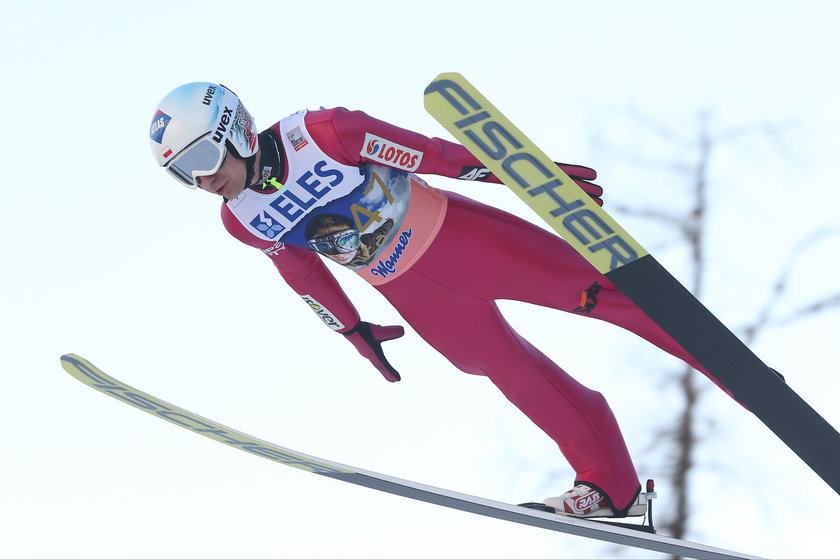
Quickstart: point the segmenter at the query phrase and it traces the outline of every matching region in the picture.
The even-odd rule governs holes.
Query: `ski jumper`
[[[612,410],[599,392],[586,388],[513,330],[500,312],[495,300],[517,300],[605,320],[635,333],[707,374],[686,352],[561,238],[517,217],[459,195],[431,187],[416,174],[433,174],[453,178],[499,182],[465,147],[437,138],[431,138],[394,126],[357,111],[338,108],[294,113],[260,134],[259,182],[222,206],[223,224],[234,237],[267,253],[289,286],[333,329],[344,333],[359,322],[360,316],[314,249],[314,240],[359,234],[359,249],[342,263],[363,277],[387,298],[419,335],[464,372],[487,376],[505,396],[555,441],[576,473],[576,482],[585,482],[605,492],[618,512],[630,506],[640,489],[639,480]]]

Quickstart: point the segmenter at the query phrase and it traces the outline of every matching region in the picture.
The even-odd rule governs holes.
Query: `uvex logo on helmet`
[[[209,85],[203,99],[202,104],[209,106],[216,91],[215,85]]]
[[[225,106],[213,136],[213,140],[217,143],[222,143],[225,137],[225,134],[233,119],[233,110]]]
[[[369,159],[378,160],[383,163],[390,166],[409,171],[413,171],[418,168],[422,160],[423,152],[415,150],[395,143],[378,136],[366,132],[364,143],[360,155]]]

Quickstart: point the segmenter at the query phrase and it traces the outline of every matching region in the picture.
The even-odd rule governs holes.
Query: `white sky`
[[[0,339],[6,348],[0,414],[7,426],[0,498],[0,557],[511,558],[651,557],[591,541],[478,517],[329,480],[241,453],[151,418],[84,387],[60,370],[59,355],[74,351],[131,385],[214,420],[292,449],[379,472],[508,502],[537,500],[567,490],[574,475],[550,442],[484,380],[459,373],[412,332],[385,347],[405,381],[389,385],[288,290],[265,257],[230,238],[219,223],[217,198],[179,187],[153,164],[146,136],[158,99],[181,82],[218,80],[237,91],[262,128],[301,108],[344,105],[432,136],[448,135],[422,108],[422,90],[439,72],[460,71],[549,155],[598,168],[609,208],[622,204],[680,209],[684,190],[663,162],[688,151],[660,142],[627,115],[629,107],[692,138],[700,111],[709,110],[712,131],[759,123],[786,125],[781,151],[759,133],[723,145],[712,168],[713,211],[706,304],[733,328],[752,319],[788,249],[820,228],[837,228],[840,110],[837,73],[839,4],[835,2],[562,2],[255,2],[0,2],[0,50],[7,119],[2,139],[3,181]],[[762,425],[718,391],[708,392],[704,411],[717,425],[700,452],[691,540],[772,557],[837,558],[838,497]],[[616,328],[529,306],[504,305],[518,329],[586,384],[605,393],[622,423],[643,477],[662,478],[663,449],[650,445],[653,433],[676,407],[662,375],[676,363]],[[766,332],[753,350],[786,374],[791,385],[835,426],[840,424],[836,408],[839,313],[835,312]],[[808,245],[784,309],[838,290],[837,238]],[[366,320],[386,324],[403,323],[383,298],[348,271],[335,271]],[[673,231],[618,216],[627,229],[679,276],[684,256],[667,239]],[[427,176],[432,184],[461,192],[533,219],[515,196],[497,185],[471,185]],[[633,166],[618,150],[638,153],[650,163]],[[670,497],[660,490],[660,510]]]

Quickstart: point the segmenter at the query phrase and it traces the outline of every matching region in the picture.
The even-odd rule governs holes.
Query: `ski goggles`
[[[224,160],[227,152],[226,147],[213,141],[208,133],[191,144],[184,149],[166,165],[167,171],[180,182],[190,188],[196,188],[196,177],[211,175],[218,171]]]
[[[351,253],[357,249],[361,243],[359,232],[353,228],[344,230],[313,238],[308,240],[309,247],[318,252],[326,255]]]

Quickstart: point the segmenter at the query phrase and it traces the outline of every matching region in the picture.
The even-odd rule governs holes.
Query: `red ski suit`
[[[412,178],[408,215],[380,255],[378,269],[373,261],[356,269],[386,297],[418,334],[464,372],[487,376],[505,396],[555,441],[580,480],[601,489],[619,512],[631,504],[639,490],[639,480],[614,415],[600,392],[586,388],[513,330],[501,314],[495,300],[517,300],[601,319],[630,330],[700,370],[700,366],[678,345],[561,238],[515,216],[453,193],[431,188],[413,173],[499,182],[463,146],[436,138],[429,138],[370,117],[364,113],[340,108],[296,114],[299,120],[283,126],[281,121],[260,135],[262,153],[276,148],[275,170],[262,156],[258,169],[268,181],[250,197],[277,195],[295,181],[288,172],[302,148],[314,143],[322,157],[356,169],[373,164],[395,169]],[[221,207],[223,221],[230,234],[247,244],[262,249],[272,260],[287,283],[311,305],[334,330],[347,331],[359,322],[359,315],[321,259],[301,241],[273,241],[260,234],[271,220],[261,211],[253,222],[247,212],[236,213],[239,196]],[[272,204],[290,217],[314,211],[315,203],[299,195]],[[319,183],[309,171],[299,183],[318,195],[329,177],[322,165]],[[273,149],[264,135],[272,131]],[[380,226],[386,221],[378,219],[368,231]]]

